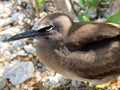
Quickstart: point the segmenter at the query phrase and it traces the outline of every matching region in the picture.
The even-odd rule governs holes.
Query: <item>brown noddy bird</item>
[[[38,56],[42,63],[49,67],[53,70],[71,79],[82,81],[92,82],[93,83],[100,84],[108,82],[116,78],[120,75],[120,26],[116,24],[112,24],[104,22],[88,22],[83,23],[73,22],[73,21],[69,16],[62,13],[54,13],[56,14],[49,15],[43,18],[37,23],[34,25],[32,30],[24,32],[14,36],[7,40],[8,41],[17,40],[19,39],[32,37],[37,39],[38,41],[36,45],[36,51]]]

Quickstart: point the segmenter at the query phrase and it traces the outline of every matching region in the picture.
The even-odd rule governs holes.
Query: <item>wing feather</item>
[[[79,75],[86,78],[96,79],[99,78],[99,79],[104,78],[107,76],[119,74],[120,72],[120,29],[117,27],[113,25],[105,23],[86,23],[88,24],[84,24],[79,27],[74,26],[69,33],[69,35],[64,44],[65,46],[70,52],[68,55],[65,55],[66,59],[66,61],[69,60],[69,63],[72,65],[68,65],[69,69],[76,73],[79,77]],[[66,51],[64,50],[63,50],[64,52]],[[72,30],[75,29],[77,30]]]

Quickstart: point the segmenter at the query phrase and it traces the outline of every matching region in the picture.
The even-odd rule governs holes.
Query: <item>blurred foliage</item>
[[[83,18],[84,22],[86,22],[90,21],[89,18],[88,18],[85,16],[81,17]]]
[[[120,8],[117,12],[109,17],[108,16],[107,22],[111,22],[120,24]]]
[[[92,9],[89,9],[85,11],[80,13],[78,17],[79,21],[82,22],[86,22],[86,18],[88,22],[89,20],[90,22],[89,18],[92,13]]]
[[[39,6],[40,5],[42,4],[46,1],[44,0],[37,0]]]
[[[78,20],[81,22],[86,22],[90,21],[91,18],[90,18],[94,11],[92,11],[96,9],[97,10],[102,7],[100,7],[101,5],[101,3],[106,3],[109,1],[107,0],[75,0],[80,7],[80,11],[78,15]],[[107,20],[107,22],[111,22],[120,24],[120,17],[119,19],[120,15],[120,10],[118,10],[118,12],[113,15],[110,16]],[[46,1],[44,0],[37,0],[39,6],[40,5],[42,4]]]
[[[109,0],[75,0],[80,6],[80,7],[84,8],[87,7],[91,8],[95,8],[102,2],[107,2]]]
[[[80,8],[84,11],[82,13],[81,11],[78,17],[78,19],[82,22],[84,22],[84,18],[82,17],[90,18],[90,17],[92,13],[93,9],[98,9],[100,3],[109,1],[107,0],[74,0],[79,4]],[[87,11],[86,9],[87,7]]]

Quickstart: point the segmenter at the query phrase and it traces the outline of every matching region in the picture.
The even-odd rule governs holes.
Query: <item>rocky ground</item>
[[[12,0],[10,1],[3,1],[5,2],[0,1],[0,90],[76,90],[77,87],[81,85],[83,85],[84,84],[74,80],[71,80],[51,70],[40,62],[39,61],[35,53],[35,50],[34,45],[36,41],[35,39],[24,39],[11,42],[2,42],[5,40],[14,35],[24,31],[29,30],[26,28],[26,24],[32,25],[33,23],[26,15],[26,13],[13,3],[11,2]],[[110,88],[113,90],[118,90],[116,89],[117,87],[118,89],[119,85],[112,85],[114,86],[107,87],[106,90],[109,90]],[[39,15],[45,15],[46,13],[44,12]],[[28,11],[31,9],[29,8],[25,9]]]

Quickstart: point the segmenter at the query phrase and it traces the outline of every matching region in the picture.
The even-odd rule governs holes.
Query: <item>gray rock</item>
[[[12,18],[7,18],[5,19],[0,19],[0,27],[6,26],[14,22],[14,19]]]
[[[50,70],[47,66],[43,66],[42,69],[42,71]]]
[[[4,78],[0,77],[0,90],[4,90],[2,89],[6,86],[6,82]]]
[[[63,77],[58,81],[63,85],[69,84],[68,83],[72,80],[68,79],[67,79]]]
[[[25,44],[24,49],[28,54],[34,54],[35,52],[35,48],[31,45],[33,44],[28,44],[30,45],[26,45]]]
[[[4,79],[5,78],[8,78],[13,85],[16,85],[22,83],[28,79],[32,77],[32,74],[34,70],[34,66],[32,62],[30,61],[24,62],[14,61],[11,63],[7,63],[9,64],[5,65],[5,70],[3,74]]]
[[[74,80],[72,80],[71,83],[72,86],[75,87],[77,86],[77,82]]]
[[[22,40],[17,40],[16,42],[15,40],[12,44],[8,49],[10,51],[12,51],[18,48],[23,48],[23,47],[25,44],[26,43]]]
[[[59,81],[59,79],[54,77],[55,76],[49,76],[49,81],[48,85],[51,86],[56,85]]]
[[[40,71],[36,71],[34,76],[36,76],[34,77],[38,80],[36,81],[40,81],[42,77],[41,78],[41,74]]]
[[[12,3],[10,2],[0,2],[0,17],[4,17],[4,18],[9,16],[12,12],[13,11],[12,8]]]
[[[21,29],[16,27],[12,27],[10,28],[9,28],[1,32],[0,31],[0,35],[6,34],[10,35],[14,35],[20,32]]]
[[[17,53],[18,56],[26,56],[27,55],[24,50],[19,50]]]

